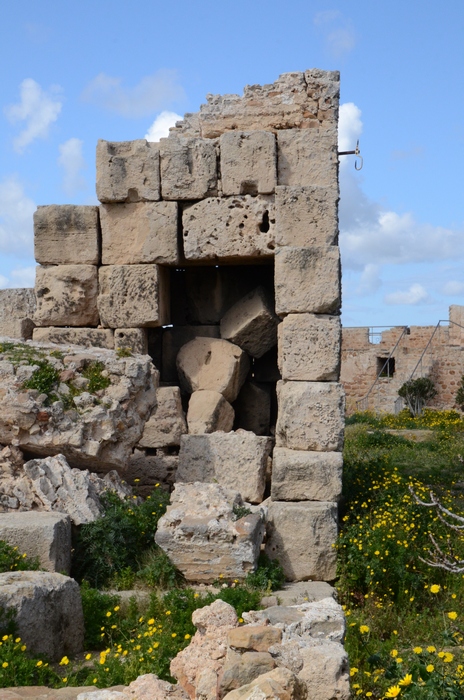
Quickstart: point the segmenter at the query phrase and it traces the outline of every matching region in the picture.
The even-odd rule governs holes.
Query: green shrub
[[[40,564],[38,558],[28,558],[25,554],[21,554],[16,547],[11,546],[6,542],[0,539],[0,573],[5,573],[11,571],[16,571],[35,570],[39,569]]]
[[[82,371],[82,376],[89,380],[87,391],[93,394],[110,386],[111,382],[110,378],[101,374],[105,369],[105,365],[99,361],[93,361],[88,363]]]
[[[104,648],[106,640],[102,634],[108,621],[107,611],[113,609],[119,605],[119,597],[101,592],[94,588],[93,589],[85,580],[80,587],[84,618],[85,637],[84,642],[85,649],[99,649]]]
[[[424,408],[428,401],[432,400],[437,394],[433,381],[427,377],[420,377],[416,379],[410,379],[402,385],[398,391],[398,395],[404,399],[413,417],[421,415]]]
[[[258,566],[256,571],[249,574],[246,579],[246,584],[250,587],[255,588],[261,591],[270,591],[279,590],[285,582],[285,575],[283,569],[277,560],[271,560],[266,554],[261,553],[258,560]]]

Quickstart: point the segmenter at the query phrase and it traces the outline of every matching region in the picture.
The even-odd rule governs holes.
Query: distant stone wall
[[[464,307],[453,305],[449,311],[450,326],[440,325],[434,336],[435,326],[411,326],[408,333],[404,334],[392,356],[392,361],[389,368],[385,368],[385,374],[391,375],[376,379],[385,361],[393,350],[403,331],[403,327],[397,327],[384,331],[378,344],[369,340],[369,328],[344,328],[342,334],[342,359],[340,379],[346,393],[347,415],[357,411],[357,402],[361,401],[370,392],[367,404],[361,408],[382,412],[393,412],[399,389],[411,376],[419,362],[430,340],[430,344],[413,378],[426,375],[434,381],[438,396],[429,403],[430,407],[441,409],[455,409],[455,396],[464,372]]]
[[[35,251],[37,263],[33,340],[149,352],[161,375],[156,404],[128,468],[144,481],[162,464],[179,463],[183,481],[224,482],[257,503],[269,496],[267,553],[283,562],[288,579],[334,579],[336,554],[332,546],[337,535],[337,502],[340,496],[345,398],[340,383],[340,260],[338,244],[338,167],[337,138],[339,76],[337,72],[309,71],[284,74],[272,85],[246,87],[243,95],[209,96],[197,115],[188,114],[160,143],[99,141],[97,148],[97,193],[101,206],[41,206],[34,215]]]

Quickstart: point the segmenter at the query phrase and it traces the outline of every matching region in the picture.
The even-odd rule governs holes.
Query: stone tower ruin
[[[35,295],[29,290],[6,290],[0,294],[0,335],[28,338],[38,342],[81,345],[149,354],[160,373],[156,404],[125,468],[148,482],[159,477],[159,470],[177,484],[209,483],[237,490],[247,502],[258,505],[265,501],[267,526],[266,553],[282,563],[288,580],[334,580],[337,503],[341,492],[344,398],[340,383],[340,260],[338,242],[338,170],[337,137],[339,73],[316,70],[283,74],[274,84],[246,86],[243,95],[210,96],[197,114],[187,114],[160,143],[99,141],[97,148],[97,195],[101,206],[40,206],[35,214],[34,226],[37,267]]]

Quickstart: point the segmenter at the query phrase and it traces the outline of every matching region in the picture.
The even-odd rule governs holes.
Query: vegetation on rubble
[[[347,615],[346,647],[350,658],[353,697],[387,698],[407,696],[420,699],[464,698],[464,662],[463,653],[464,631],[464,575],[429,566],[423,560],[437,561],[436,551],[429,537],[430,532],[442,550],[456,561],[464,557],[464,538],[461,532],[451,531],[438,517],[436,508],[427,508],[417,503],[414,494],[429,503],[431,490],[444,506],[454,513],[464,513],[464,420],[457,412],[425,410],[420,416],[412,417],[405,411],[398,416],[386,415],[379,417],[366,413],[351,416],[346,436],[342,527],[338,543],[339,565],[338,593]],[[432,432],[423,443],[388,431],[392,429],[428,429]]]
[[[2,540],[0,540],[0,573],[6,573],[12,571],[18,571],[35,570],[39,569],[39,563],[38,558],[28,558],[26,553],[21,553],[18,549],[18,547],[14,547]]]

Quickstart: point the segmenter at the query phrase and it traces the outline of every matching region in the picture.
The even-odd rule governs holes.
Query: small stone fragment
[[[258,287],[232,306],[223,317],[220,324],[221,337],[239,346],[253,357],[259,358],[272,348],[277,342],[277,331],[278,319],[273,310],[270,300],[263,287]]]
[[[202,390],[192,393],[190,398],[187,415],[188,433],[193,434],[211,433],[217,431],[230,432],[233,427],[235,413],[232,407],[220,393],[209,390]]]
[[[184,413],[182,409],[180,390],[178,387],[161,387],[156,390],[156,405],[152,412],[150,417],[145,424],[144,430],[139,442],[139,446],[147,448],[153,448],[179,445],[181,436],[188,431]]]

